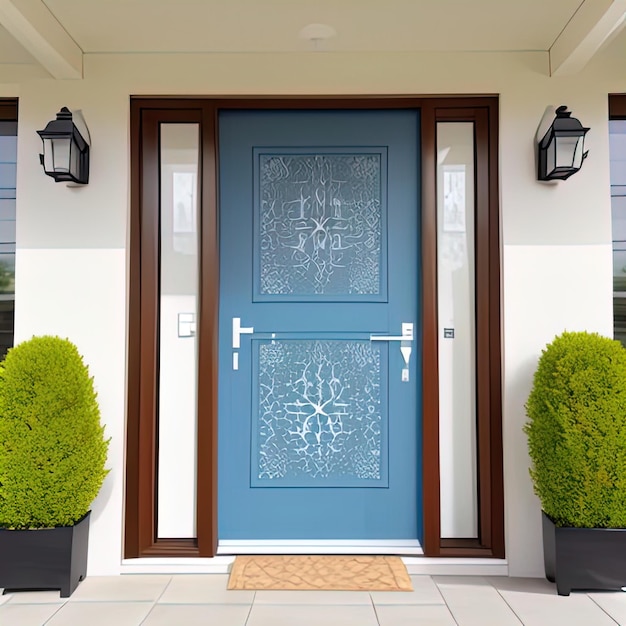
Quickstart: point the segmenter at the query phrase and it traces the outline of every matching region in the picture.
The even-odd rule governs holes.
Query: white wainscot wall
[[[88,574],[119,574],[122,536],[125,430],[125,384],[126,340],[125,336],[126,296],[126,259],[124,250],[76,249],[20,249],[16,257],[16,284],[20,285],[16,302],[15,343],[35,335],[50,334],[68,338],[76,344],[94,379],[106,435],[111,438],[106,466],[110,471],[99,495],[93,503],[90,530]]]
[[[594,331],[612,338],[612,280],[611,269],[612,247],[608,245],[535,246],[505,246],[503,255],[504,285],[503,301],[505,314],[504,325],[504,453],[507,553],[510,576],[543,576],[543,562],[540,505],[533,493],[528,469],[530,465],[523,426],[526,421],[524,406],[531,389],[533,375],[542,349],[557,335],[565,331]]]

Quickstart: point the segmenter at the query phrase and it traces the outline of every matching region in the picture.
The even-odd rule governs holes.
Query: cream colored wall
[[[89,572],[107,574],[120,572],[123,507],[123,470],[125,403],[126,298],[129,185],[129,95],[462,94],[500,94],[500,138],[504,338],[504,439],[507,555],[512,575],[542,575],[539,507],[528,479],[526,445],[521,429],[525,420],[523,405],[529,389],[534,365],[543,345],[562,329],[589,329],[611,334],[611,248],[607,116],[607,92],[626,91],[626,81],[618,66],[594,68],[572,78],[548,79],[546,53],[506,54],[352,54],[312,53],[302,54],[128,55],[86,55],[84,81],[33,80],[1,91],[20,98],[17,216],[16,339],[43,332],[59,333],[75,340],[93,369],[108,433],[112,438],[109,464],[113,469],[94,507]],[[546,106],[566,104],[592,129],[588,136],[589,158],[580,174],[563,184],[545,185],[535,181],[533,138]],[[45,178],[37,161],[41,143],[36,134],[61,106],[82,109],[92,135],[91,183],[84,189],[70,189]]]

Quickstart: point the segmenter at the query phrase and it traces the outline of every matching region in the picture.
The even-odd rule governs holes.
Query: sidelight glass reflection
[[[478,534],[476,424],[476,367],[475,272],[474,123],[447,122],[437,124],[437,241],[439,384],[440,458],[441,538],[476,538]]]
[[[199,124],[160,124],[160,296],[159,319],[159,367],[157,536],[161,538],[196,538],[196,452],[197,408],[197,354],[198,262],[198,192]]]

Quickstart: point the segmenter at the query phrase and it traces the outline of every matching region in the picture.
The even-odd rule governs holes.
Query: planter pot
[[[547,515],[542,512],[545,574],[548,580],[556,583],[558,595],[569,595],[571,590],[579,589],[598,590],[619,590],[626,585],[626,529],[612,529],[557,527]]]
[[[7,590],[59,589],[61,597],[69,597],[86,574],[90,511],[78,523],[73,526],[33,530],[12,530],[0,529],[0,586]]]

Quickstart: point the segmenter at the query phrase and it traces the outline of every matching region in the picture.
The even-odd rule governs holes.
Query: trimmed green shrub
[[[93,381],[76,347],[68,340],[50,336],[32,338],[11,349],[0,366],[0,527],[15,529],[38,528],[72,525],[85,515],[98,492],[107,473],[104,467],[109,441],[104,439]]]
[[[524,429],[528,437],[529,452],[533,465],[531,471],[535,492],[540,499],[544,512],[559,526],[607,528],[626,528],[626,350],[619,342],[588,332],[565,332],[553,340],[542,353],[534,378],[532,390],[527,402],[526,409],[529,420]]]

